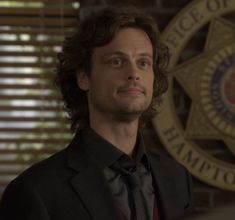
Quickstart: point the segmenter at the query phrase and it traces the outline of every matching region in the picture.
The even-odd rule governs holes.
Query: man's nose
[[[138,67],[134,64],[130,64],[128,70],[128,80],[134,80],[134,81],[136,80],[140,80],[140,75]]]

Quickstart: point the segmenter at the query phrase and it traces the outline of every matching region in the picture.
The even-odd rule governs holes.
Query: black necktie
[[[131,213],[131,219],[134,220],[147,220],[147,216],[145,212],[145,210],[144,201],[141,192],[141,185],[137,167],[135,163],[128,158],[122,157],[113,165],[113,168],[117,170],[122,173],[127,182],[127,184],[130,190],[131,198],[132,201],[130,205]]]

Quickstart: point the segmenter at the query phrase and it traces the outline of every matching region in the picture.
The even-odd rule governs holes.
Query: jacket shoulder
[[[43,187],[46,187],[47,184],[50,185],[50,182],[54,182],[58,178],[63,176],[63,174],[67,173],[66,168],[66,161],[65,157],[66,153],[66,149],[61,151],[49,157],[48,158],[34,164],[28,168],[20,174],[7,185],[6,191],[8,191],[14,188],[22,188],[24,187],[37,188],[39,189]]]
[[[158,163],[164,170],[169,170],[167,171],[173,170],[175,172],[187,172],[187,169],[181,164],[172,158],[167,154],[159,150],[152,151],[154,150],[150,151],[149,152],[148,154],[151,159],[152,160]]]

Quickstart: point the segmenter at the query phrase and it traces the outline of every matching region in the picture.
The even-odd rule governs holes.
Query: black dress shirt
[[[123,216],[123,219],[127,220],[131,220],[135,219],[134,214],[132,197],[130,187],[127,180],[126,175],[131,174],[132,171],[137,171],[140,179],[141,196],[144,205],[143,209],[146,217],[146,219],[152,220],[153,218],[154,201],[155,199],[151,173],[150,170],[150,166],[143,142],[143,138],[139,135],[135,146],[132,158],[124,153],[100,136],[94,131],[90,128],[85,128],[82,132],[82,141],[87,145],[86,151],[92,160],[102,169],[104,176],[108,183],[112,194],[116,203],[117,208]],[[122,170],[116,168],[118,165]]]

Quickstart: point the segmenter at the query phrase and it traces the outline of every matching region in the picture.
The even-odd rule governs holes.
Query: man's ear
[[[90,83],[89,78],[87,74],[88,73],[82,72],[78,72],[77,75],[77,84],[80,89],[84,91],[88,91],[90,88]]]

